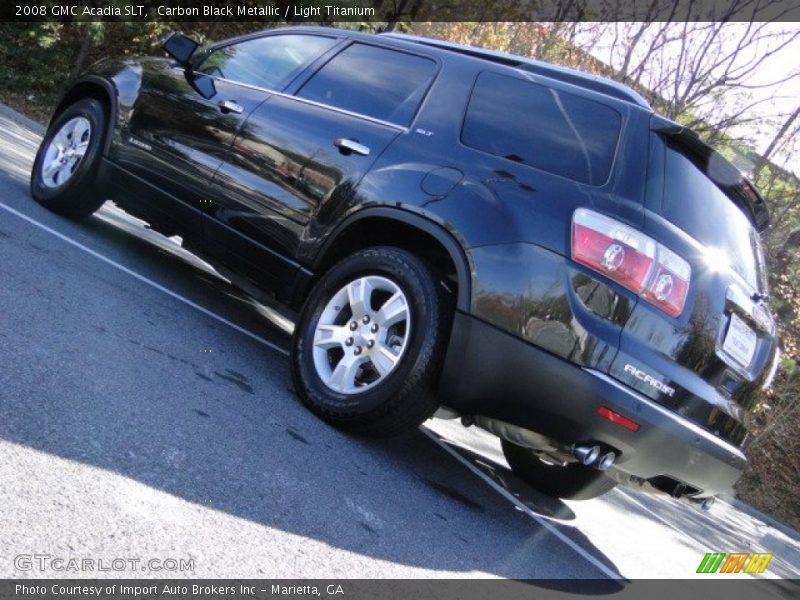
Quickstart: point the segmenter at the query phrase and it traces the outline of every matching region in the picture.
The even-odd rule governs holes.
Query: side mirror
[[[174,32],[167,37],[161,44],[162,49],[179,63],[183,66],[189,66],[189,61],[195,51],[199,46],[198,42],[179,32]]]

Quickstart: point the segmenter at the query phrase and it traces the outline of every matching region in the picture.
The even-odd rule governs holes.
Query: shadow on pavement
[[[547,495],[537,490],[518,478],[507,468],[497,463],[490,458],[457,444],[441,440],[479,469],[501,487],[505,489],[518,499],[528,508],[538,515],[547,518],[559,521],[567,522],[575,519],[575,514],[562,500]]]
[[[110,372],[102,382],[74,381],[60,394],[49,394],[30,381],[29,392],[38,402],[8,399],[0,403],[0,436],[15,443],[108,470],[194,503],[377,559],[444,572],[478,572],[513,578],[603,577],[566,547],[559,548],[559,558],[540,556],[540,552],[557,541],[530,518],[521,514],[420,433],[380,443],[347,437],[316,420],[291,396],[285,358],[254,344],[242,344],[240,352],[250,354],[250,363],[263,364],[263,373],[219,367],[205,377],[216,382],[226,379],[242,392],[236,396],[225,390],[158,390],[163,383],[140,373],[136,389],[122,382],[123,393],[110,396],[107,389],[118,384]],[[286,343],[286,334],[268,324],[253,302],[226,283],[162,245],[153,244],[96,218],[81,228],[97,241],[110,242],[131,252],[192,300],[277,343]],[[134,341],[154,352],[166,352],[143,340],[125,339],[114,327],[116,307],[111,302],[83,326],[94,330],[96,352],[126,357]],[[540,515],[563,520],[575,518],[565,504],[521,487],[509,474],[477,455],[469,456]],[[553,584],[554,588],[597,593],[599,587],[592,581]],[[174,355],[174,371],[192,369],[203,382],[201,364]],[[573,529],[568,535],[594,556],[603,556],[581,532]],[[160,327],[158,310],[147,309],[143,318]],[[221,408],[219,404],[234,405],[236,416]],[[125,364],[124,373],[137,365]],[[599,559],[615,570],[607,559]]]

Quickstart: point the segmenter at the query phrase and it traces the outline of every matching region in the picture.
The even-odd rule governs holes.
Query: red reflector
[[[600,407],[597,412],[601,417],[605,418],[614,423],[635,432],[640,428],[639,424],[624,416],[611,410],[606,407]]]

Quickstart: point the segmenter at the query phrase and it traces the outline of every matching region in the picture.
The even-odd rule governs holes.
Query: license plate
[[[750,365],[755,354],[757,338],[756,333],[749,327],[745,323],[742,319],[735,314],[732,314],[730,324],[723,345],[723,350],[741,364],[746,367]]]

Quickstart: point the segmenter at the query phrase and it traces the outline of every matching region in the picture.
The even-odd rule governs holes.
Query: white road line
[[[81,250],[148,285],[153,287],[247,336],[284,355],[289,355],[288,351],[249,331],[175,292],[74,240],[1,202],[0,208],[18,217],[40,229]],[[478,468],[449,446],[441,441],[436,434],[423,427],[421,430],[438,445],[460,462],[523,512],[529,516],[594,566],[610,579],[616,580],[623,579],[620,575],[609,568],[558,529],[534,512],[507,490],[500,486]]]
[[[228,326],[258,342],[288,357],[288,351],[256,334],[249,331],[175,292],[109,258],[51,228],[0,202],[0,208],[22,219],[40,229],[45,231],[123,272],[192,307],[210,317]]]
[[[545,519],[538,515],[506,489],[499,485],[481,470],[465,458],[456,450],[440,440],[437,434],[421,426],[421,431],[452,456],[459,461],[501,495],[530,517],[594,566],[610,579],[615,580],[624,579],[621,575],[609,568],[599,560]]]

